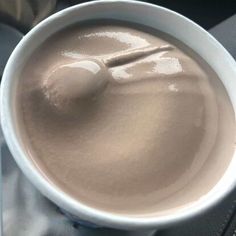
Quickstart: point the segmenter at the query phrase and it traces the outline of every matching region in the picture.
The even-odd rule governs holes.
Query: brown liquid
[[[26,65],[18,88],[17,107],[20,133],[23,145],[37,167],[50,182],[79,201],[92,207],[113,212],[127,214],[161,214],[165,211],[188,204],[198,199],[212,189],[223,174],[231,159],[233,151],[235,129],[233,109],[223,86],[215,73],[201,58],[180,42],[165,34],[138,26],[118,22],[106,21],[101,23],[90,23],[74,26],[55,34],[33,53]],[[142,56],[135,60],[113,63],[108,70],[112,78],[100,92],[84,98],[76,97],[76,89],[70,92],[71,87],[62,84],[62,93],[56,93],[56,105],[50,100],[53,96],[46,96],[50,84],[47,86],[49,76],[55,68],[86,58],[95,58],[100,61],[134,49],[167,45],[173,47],[173,49]],[[61,100],[65,94],[73,98],[73,102]],[[68,78],[75,74],[67,70]],[[57,109],[68,106],[66,110]]]

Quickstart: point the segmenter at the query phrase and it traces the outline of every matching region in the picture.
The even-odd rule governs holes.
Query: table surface
[[[108,229],[91,230],[80,226],[71,221],[60,212],[56,206],[41,195],[25,177],[16,165],[6,145],[3,142],[1,149],[2,164],[3,196],[3,214],[4,236],[66,236],[64,235],[73,236],[93,236],[100,235],[105,236],[132,235],[122,231],[116,231]],[[178,235],[185,236],[236,236],[236,189],[219,204],[204,214],[171,227],[157,232],[156,235],[165,236],[174,236]],[[210,30],[210,31],[225,47],[236,59],[236,14],[230,18]],[[147,235],[141,232],[137,232],[133,235]],[[17,44],[17,40],[13,41],[13,45]],[[0,24],[0,34],[2,29]],[[2,135],[0,135],[0,140],[2,139]],[[18,35],[19,39],[22,36]]]

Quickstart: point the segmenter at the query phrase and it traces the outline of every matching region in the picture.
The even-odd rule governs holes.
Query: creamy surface
[[[134,214],[161,214],[165,211],[184,206],[198,199],[212,189],[226,169],[232,156],[234,145],[234,112],[225,90],[218,77],[202,59],[183,44],[169,36],[145,27],[110,21],[73,26],[54,35],[32,54],[25,67],[18,87],[17,112],[22,141],[33,162],[50,182],[79,201],[92,207],[117,213]],[[165,48],[149,54],[143,53],[146,48]],[[94,60],[96,67],[83,63],[87,60]],[[134,52],[141,51],[138,57],[128,56]]]

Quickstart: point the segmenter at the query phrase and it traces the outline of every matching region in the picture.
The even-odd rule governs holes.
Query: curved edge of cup
[[[211,190],[208,194],[191,206],[187,207],[180,212],[165,216],[141,217],[137,217],[130,215],[125,215],[110,213],[92,208],[81,203],[70,197],[48,182],[36,169],[31,162],[26,156],[17,139],[16,130],[14,126],[14,121],[11,108],[12,104],[11,96],[12,94],[14,75],[17,69],[17,65],[16,61],[19,60],[22,50],[27,48],[27,45],[30,40],[31,36],[35,34],[39,29],[43,28],[46,24],[71,12],[89,6],[100,4],[119,4],[119,3],[153,8],[158,9],[178,18],[181,18],[197,30],[207,35],[207,36],[223,53],[227,59],[235,68],[234,74],[236,75],[236,64],[234,60],[231,56],[217,40],[194,22],[179,14],[166,8],[143,2],[125,0],[115,1],[101,0],[103,1],[94,1],[81,4],[66,9],[51,16],[40,23],[25,36],[15,49],[10,58],[5,68],[1,86],[1,122],[2,128],[6,142],[17,163],[29,179],[42,193],[59,206],[71,213],[86,221],[96,223],[97,225],[122,229],[133,229],[162,228],[170,224],[176,223],[192,217],[205,211],[220,201],[225,195],[231,191],[236,184],[236,176],[233,178],[233,167],[236,168],[236,155],[235,155],[230,165],[231,167],[229,176],[227,176],[228,181],[222,190],[223,185],[226,181],[221,180],[214,189]],[[234,108],[236,108],[236,98],[235,101]]]

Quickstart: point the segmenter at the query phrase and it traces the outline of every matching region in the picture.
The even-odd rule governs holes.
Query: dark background
[[[236,0],[212,0],[214,1],[208,0],[158,0],[156,1],[148,1],[150,2],[158,4],[166,7],[176,11],[188,17],[196,22],[205,28],[208,29],[212,27],[230,16],[236,13]]]

